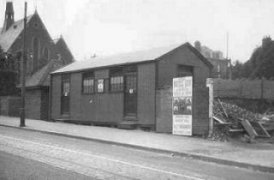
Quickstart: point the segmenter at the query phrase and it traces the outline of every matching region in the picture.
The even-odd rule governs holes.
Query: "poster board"
[[[192,76],[187,76],[189,77],[185,77],[173,78],[173,88],[172,109],[172,116],[173,120],[172,133],[178,135],[184,135],[191,136],[192,134],[192,98],[193,90],[192,85],[193,87],[193,81]]]

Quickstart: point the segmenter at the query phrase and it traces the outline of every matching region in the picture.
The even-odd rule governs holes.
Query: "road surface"
[[[274,174],[255,171],[247,169],[228,166],[181,157],[174,156],[171,154],[165,154],[141,150],[114,145],[53,135],[5,127],[0,127],[0,179],[16,179],[20,180],[29,179],[109,179],[113,180],[134,179],[185,179],[194,180],[211,179],[215,180],[226,179],[233,179],[237,180],[242,179],[254,180],[263,179],[274,179]]]

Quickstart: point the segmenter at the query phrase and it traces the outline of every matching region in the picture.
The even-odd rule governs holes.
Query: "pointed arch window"
[[[38,65],[39,53],[39,39],[36,37],[34,37],[33,42],[33,70],[37,69]]]
[[[49,50],[46,46],[43,51],[43,55],[46,60],[49,60]]]

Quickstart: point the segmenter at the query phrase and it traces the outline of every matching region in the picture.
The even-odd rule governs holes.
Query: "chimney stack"
[[[201,43],[199,41],[195,41],[194,46],[200,53],[201,51]]]

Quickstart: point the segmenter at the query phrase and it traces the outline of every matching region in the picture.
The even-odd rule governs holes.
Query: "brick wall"
[[[32,89],[34,90],[27,89],[25,95],[25,112],[26,118],[35,119],[41,119],[41,90],[39,89]]]
[[[40,116],[42,120],[46,120],[48,119],[49,109],[49,88],[47,87],[48,88],[41,89],[41,104],[40,111],[41,115]]]
[[[48,90],[46,89],[27,89],[25,95],[26,95],[25,100],[25,114],[26,118],[35,119],[41,119],[46,120],[48,115]],[[1,97],[0,98],[0,114],[2,115],[19,117],[20,116],[21,98],[22,97],[14,96],[3,96]]]
[[[8,102],[8,98],[6,97],[2,97],[4,96],[0,97],[0,114],[3,115],[7,116],[8,114],[8,107],[9,109]]]
[[[57,59],[56,50],[55,45],[50,36],[44,27],[43,23],[38,15],[37,14],[33,16],[33,17],[28,24],[27,28],[26,41],[26,46],[28,54],[32,54],[33,59],[28,56],[26,66],[27,64],[27,74],[31,74],[31,73],[36,71],[40,68],[46,64],[47,64],[50,59]],[[22,32],[11,47],[11,53],[16,54],[17,52],[22,50],[23,38],[23,34]],[[38,58],[34,60],[33,53],[33,42],[34,38],[38,38],[39,43],[38,44]],[[49,53],[49,59],[44,58],[44,49],[48,47]],[[33,67],[30,67],[32,63]],[[35,63],[37,65],[34,67]]]
[[[58,55],[56,54],[62,54],[62,60],[63,58],[62,64],[66,64],[70,63],[73,58],[72,53],[71,55],[70,51],[63,47],[63,43],[56,45],[51,38],[38,14],[34,14],[32,18],[28,23],[26,37],[26,47],[28,56],[26,64],[26,69],[27,67],[26,73],[30,75],[38,70],[48,63],[50,59],[58,59]],[[23,32],[22,32],[12,45],[9,51],[13,54],[15,54],[20,51],[22,50],[23,38]],[[34,51],[33,44],[34,38],[38,38],[38,57],[36,58],[32,55],[34,55]],[[45,49],[48,49],[48,57],[45,56]]]
[[[19,116],[19,109],[21,105],[21,101],[20,97],[16,96],[1,96],[0,99],[0,114],[6,116]]]
[[[2,70],[0,67],[0,96],[5,96],[18,95],[18,89],[16,87],[16,81],[17,73],[9,71],[5,71],[5,69]]]

